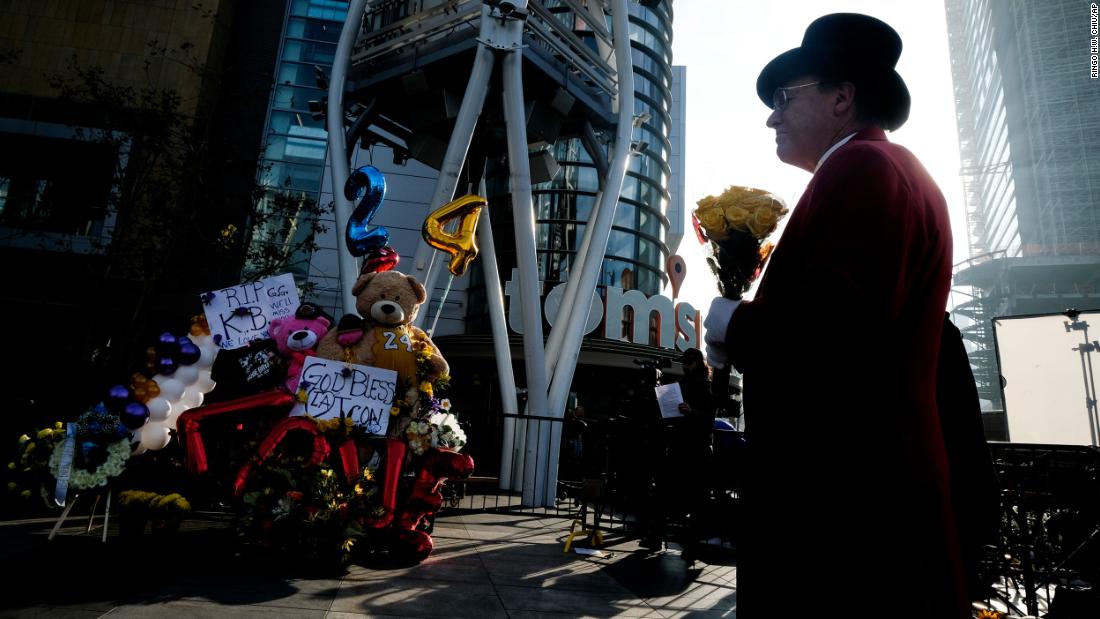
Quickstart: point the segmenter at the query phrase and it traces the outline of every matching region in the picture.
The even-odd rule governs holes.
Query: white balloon
[[[142,429],[140,446],[152,451],[163,449],[169,442],[171,438],[170,430],[163,422],[158,423],[147,423]]]
[[[165,420],[171,413],[172,407],[168,399],[162,396],[158,396],[149,400],[146,405],[149,411],[149,419],[153,422],[160,422]]]
[[[204,397],[204,394],[193,385],[187,388],[179,401],[179,404],[187,409],[195,408],[202,405]]]
[[[181,365],[171,377],[178,380],[186,387],[195,383],[199,376],[200,370],[192,365]]]
[[[196,381],[193,386],[203,393],[207,393],[213,390],[217,383],[211,378],[211,370],[200,370],[198,379]]]
[[[157,373],[153,380],[157,383],[160,388],[160,395],[165,398],[170,402],[178,400],[182,395],[185,389],[185,385],[174,378]]]
[[[216,357],[220,349],[211,342],[207,342],[206,344],[199,346],[201,352],[200,357],[193,365],[195,367],[199,369],[210,369],[213,365]]]
[[[172,414],[166,419],[163,423],[166,427],[172,430],[177,430],[177,425],[178,419],[182,413],[188,409],[178,409],[174,405]]]
[[[145,427],[143,426],[132,431],[130,440],[133,451],[131,455],[140,455],[146,452],[147,448],[141,444],[142,431]]]

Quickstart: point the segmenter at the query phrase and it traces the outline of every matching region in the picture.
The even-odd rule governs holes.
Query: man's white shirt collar
[[[821,157],[817,163],[814,170],[815,173],[823,164],[830,155],[851,140],[858,132],[853,132],[836,143],[827,150]]]

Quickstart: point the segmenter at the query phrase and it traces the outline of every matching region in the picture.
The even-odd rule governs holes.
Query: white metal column
[[[345,197],[343,191],[349,175],[349,159],[345,142],[344,121],[345,116],[343,103],[347,69],[350,62],[351,52],[369,0],[351,0],[338,43],[331,71],[326,112],[326,125],[328,136],[328,150],[336,226],[338,262],[343,313],[353,313],[355,309],[355,297],[350,290],[359,273],[358,260],[348,251],[344,232],[353,211],[352,202]]]

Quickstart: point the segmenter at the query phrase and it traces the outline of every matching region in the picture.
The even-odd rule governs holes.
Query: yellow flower
[[[701,225],[705,230],[709,238],[716,240],[723,240],[728,237],[728,228],[723,211],[719,208],[713,208],[705,209],[701,206],[695,213]]]
[[[46,438],[52,435],[53,431],[50,429],[40,430],[37,434],[37,438],[40,439]]]
[[[400,413],[400,408],[396,406],[390,408],[390,415],[393,416],[398,416]]]
[[[728,237],[728,230],[740,230],[750,233],[758,239],[762,239],[774,231],[779,219],[788,212],[779,200],[764,190],[738,186],[731,186],[718,196],[708,196],[698,201],[695,214],[701,225],[712,239],[720,241]]]
[[[759,208],[753,215],[753,219],[747,223],[748,227],[751,233],[758,238],[764,238],[773,232],[777,226],[782,212],[769,208]]]
[[[327,478],[329,478],[333,476],[333,472],[332,470],[327,468],[323,468],[322,470],[321,468],[321,473],[322,477]]]
[[[986,609],[982,609],[978,614],[976,619],[1003,619],[1004,615],[1000,611]]]
[[[28,455],[35,451],[37,444],[33,442],[29,442],[26,446],[24,451],[25,455]]]
[[[59,421],[54,423],[54,429],[58,430],[62,430],[63,426],[62,422]]]
[[[299,389],[296,393],[296,399],[298,403],[306,404],[308,399],[308,395],[306,389]]]
[[[23,499],[27,499],[31,497],[31,492],[28,488],[27,490],[23,490],[20,494],[20,495]]]
[[[364,468],[363,473],[363,478],[367,481],[374,481],[374,475],[373,471],[369,468]]]
[[[17,467],[16,463],[14,462],[9,462],[8,467],[9,470],[15,470]]]
[[[724,207],[723,211],[728,227],[732,229],[743,230],[747,230],[750,220],[754,217],[754,213],[752,212],[742,204],[732,204]]]
[[[18,440],[20,444],[26,443],[26,442],[30,441],[30,437],[28,435],[24,434],[20,436]]]
[[[419,387],[419,391],[425,394],[430,398],[433,394],[433,388],[431,382],[427,381],[422,381]]]
[[[7,489],[12,492],[14,492],[18,487],[16,483],[14,482],[8,482],[7,485]]]

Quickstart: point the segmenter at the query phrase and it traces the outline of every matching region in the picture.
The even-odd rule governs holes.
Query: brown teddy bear
[[[341,320],[341,327],[328,332],[317,345],[317,356],[330,359],[393,370],[398,373],[398,394],[404,393],[399,406],[404,414],[401,423],[390,423],[390,435],[403,435],[408,418],[415,415],[420,393],[426,389],[431,394],[430,384],[449,373],[449,366],[425,332],[410,324],[426,297],[425,288],[413,277],[392,270],[362,274],[353,286],[352,292],[357,298],[356,309],[363,318],[361,329],[347,330],[347,317]]]

